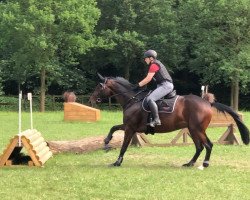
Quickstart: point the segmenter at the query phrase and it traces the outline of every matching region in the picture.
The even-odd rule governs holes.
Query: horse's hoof
[[[209,166],[209,163],[203,163],[203,167],[206,168]]]
[[[117,167],[121,166],[121,164],[117,162],[110,164],[109,167]]]
[[[194,163],[187,163],[182,165],[184,167],[190,167],[194,166]]]
[[[111,146],[107,145],[106,144],[103,148],[103,150],[105,150],[107,152],[111,150],[113,148]]]
[[[104,140],[105,145],[106,144],[110,143],[109,142],[109,141],[106,137]]]
[[[107,145],[110,141],[112,139],[106,138],[104,140],[105,145]]]

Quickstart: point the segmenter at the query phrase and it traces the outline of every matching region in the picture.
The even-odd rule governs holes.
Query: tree
[[[3,88],[2,83],[3,79],[2,81],[3,74],[2,76],[2,69],[0,67],[0,95],[4,94],[3,93],[3,89],[2,91]]]
[[[135,27],[136,27],[135,21],[138,16],[134,7],[135,2],[131,0],[122,1],[120,0],[113,1],[109,0],[99,0],[98,5],[102,13],[101,17],[98,24],[97,29],[98,33],[104,38],[109,41],[112,41],[113,47],[109,51],[109,56],[107,60],[107,65],[113,65],[118,67],[122,73],[125,78],[129,79],[131,67],[135,64],[134,61],[137,56],[139,51],[140,53],[144,47],[141,37],[138,33]]]
[[[90,60],[88,58],[85,63],[96,67],[98,71],[104,71],[104,74],[108,70],[111,74],[115,72],[122,76],[135,82],[142,78],[146,70],[147,70],[142,59],[143,52],[149,48],[156,49],[162,61],[168,64],[172,69],[177,68],[179,62],[181,62],[181,51],[182,47],[180,34],[178,32],[179,23],[176,23],[177,16],[173,5],[175,5],[175,0],[171,1],[167,0],[146,0],[142,1],[122,0],[98,0],[97,2],[102,14],[97,26],[97,34],[114,45],[108,49],[103,50],[97,49],[90,54],[94,56],[94,58]]]
[[[53,77],[65,75],[63,72],[65,67],[72,67],[79,63],[77,61],[77,55],[86,53],[91,47],[96,45],[93,35],[94,29],[100,14],[99,10],[97,9],[95,0],[61,0],[57,1],[49,0],[43,0],[39,1],[31,0],[12,0],[0,4],[1,15],[0,20],[0,28],[2,37],[0,41],[2,54],[2,64],[4,64],[6,70],[6,74],[13,74],[12,78],[17,81],[20,85],[27,80],[28,77],[40,75],[40,89],[41,101],[40,110],[44,112],[45,106],[46,76],[50,76],[53,80]]]
[[[249,1],[245,0],[227,1],[222,0],[204,1],[192,0],[187,2],[182,1],[179,6],[179,15],[182,26],[183,35],[186,39],[186,62],[190,70],[195,72],[202,77],[202,82],[211,85],[222,82],[227,83],[231,83],[231,102],[232,106],[236,111],[238,108],[239,82],[244,89],[250,80],[250,72],[249,68],[250,64],[250,50],[250,40],[249,42],[250,32],[249,30],[250,26]]]

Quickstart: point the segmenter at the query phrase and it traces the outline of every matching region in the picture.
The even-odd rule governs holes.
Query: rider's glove
[[[135,84],[132,88],[132,90],[134,90],[135,91],[140,89],[141,87],[140,88],[139,83]]]

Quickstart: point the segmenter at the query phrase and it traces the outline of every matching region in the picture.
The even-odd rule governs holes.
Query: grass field
[[[95,200],[106,199],[199,199],[209,199],[246,200],[250,199],[250,146],[234,146],[214,145],[211,159],[210,168],[201,171],[196,168],[201,164],[205,154],[203,152],[195,167],[191,168],[182,168],[181,165],[190,160],[194,153],[194,145],[182,147],[146,147],[140,148],[134,147],[130,147],[126,153],[123,164],[120,168],[112,168],[107,165],[115,161],[119,153],[119,149],[108,152],[98,151],[86,154],[62,154],[56,155],[48,161],[43,168],[29,167],[5,167],[0,169],[0,195],[1,199],[23,199],[27,200],[32,199],[91,199]],[[63,112],[39,113],[34,113],[34,127],[40,131],[46,140],[66,140],[84,138],[89,136],[106,135],[112,125],[122,123],[122,114],[119,112],[113,112],[103,111],[101,121],[94,123],[80,123],[76,122],[72,123],[63,121]],[[1,131],[0,134],[0,147],[1,151],[5,148],[10,138],[17,134],[18,128],[18,114],[13,112],[0,112]],[[176,136],[176,131],[175,133],[147,136],[152,142],[163,143]],[[212,128],[208,130],[208,134],[212,141],[216,141],[225,129],[221,128]],[[29,113],[23,113],[23,130],[29,128]],[[250,129],[250,112],[244,112],[244,121]]]

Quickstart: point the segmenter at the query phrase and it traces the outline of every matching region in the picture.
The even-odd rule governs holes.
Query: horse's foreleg
[[[113,133],[118,130],[124,130],[124,125],[122,124],[118,125],[116,125],[111,128],[107,136],[104,140],[104,150],[109,150],[111,147],[108,145],[112,138],[113,137]]]
[[[120,152],[119,156],[116,162],[111,165],[116,166],[120,166],[123,160],[123,157],[127,149],[129,144],[130,144],[132,138],[135,133],[134,131],[128,131],[126,130],[124,135],[124,139]]]

